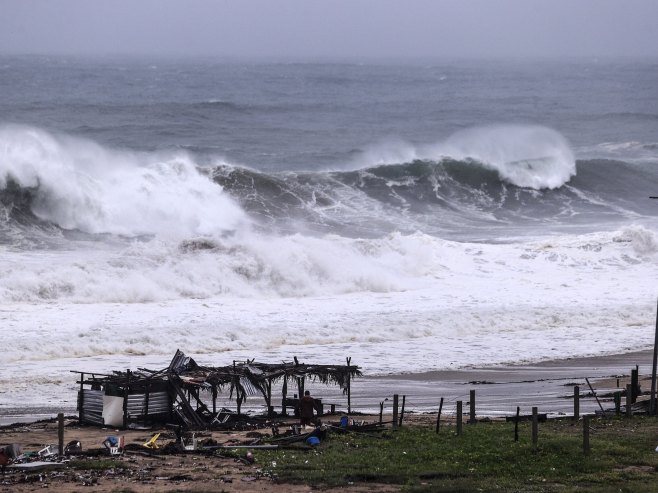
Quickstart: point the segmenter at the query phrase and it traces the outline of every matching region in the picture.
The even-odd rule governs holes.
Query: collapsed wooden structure
[[[80,422],[91,424],[126,428],[130,426],[149,426],[155,423],[177,423],[188,429],[205,429],[223,426],[231,417],[240,416],[242,405],[248,397],[260,394],[264,398],[267,417],[275,416],[272,395],[272,386],[281,382],[281,414],[285,415],[288,407],[296,408],[296,394],[292,400],[288,396],[288,384],[296,385],[297,395],[303,395],[306,380],[338,385],[347,396],[348,414],[351,410],[351,380],[361,375],[361,370],[347,359],[347,365],[312,365],[300,363],[295,357],[293,362],[274,364],[261,363],[250,360],[222,367],[199,366],[194,360],[178,350],[167,367],[157,371],[141,368],[136,371],[116,371],[111,374],[102,374],[76,371],[79,375],[78,409]],[[235,400],[237,408],[235,413],[224,408],[217,410],[217,395],[227,389],[231,400]],[[316,406],[319,416],[323,414],[322,401],[316,398]]]

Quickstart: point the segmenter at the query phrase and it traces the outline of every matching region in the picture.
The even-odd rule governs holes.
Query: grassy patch
[[[454,428],[445,427],[438,436],[431,428],[409,427],[387,432],[380,438],[365,435],[333,434],[318,447],[307,452],[286,450],[258,452],[258,463],[266,471],[275,474],[279,481],[331,487],[370,482],[395,484],[414,493],[436,491],[469,491],[588,492],[623,491],[644,492],[655,491],[658,462],[658,419],[648,418],[591,420],[590,453],[585,455],[582,449],[582,423],[574,424],[567,420],[555,420],[540,424],[538,449],[532,446],[530,423],[520,424],[520,442],[514,442],[513,423],[496,422],[465,426],[462,436],[457,436]]]
[[[111,459],[81,459],[77,460],[71,460],[68,464],[69,467],[76,470],[105,470],[119,468],[117,467],[125,468],[125,465],[117,462]]]

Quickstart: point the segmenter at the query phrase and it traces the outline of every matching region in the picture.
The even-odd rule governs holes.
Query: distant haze
[[[0,53],[9,54],[153,55],[166,56],[305,59],[324,58],[472,58],[529,57],[552,58],[585,57],[655,57],[658,52],[658,0],[462,0],[337,0],[329,1],[301,0],[185,0],[117,0],[101,2],[84,0],[0,0]]]

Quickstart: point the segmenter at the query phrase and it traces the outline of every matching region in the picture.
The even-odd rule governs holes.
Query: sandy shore
[[[519,405],[524,413],[536,405],[543,412],[559,414],[572,412],[573,387],[578,384],[581,394],[590,392],[586,380],[590,380],[595,391],[602,394],[613,392],[619,379],[619,386],[623,388],[630,382],[631,370],[638,366],[641,377],[640,382],[643,390],[650,390],[653,351],[647,350],[622,354],[554,360],[531,364],[439,371],[423,373],[366,378],[368,393],[360,394],[358,402],[368,407],[377,404],[370,400],[376,395],[389,398],[395,393],[408,396],[409,409],[424,412],[436,411],[440,397],[444,398],[444,409],[450,412],[457,400],[461,400],[465,403],[469,400],[470,390],[476,390],[477,412],[481,415],[512,415]],[[592,412],[599,407],[594,397],[582,399],[580,407],[583,412]]]
[[[588,393],[587,377],[598,392],[609,393],[616,387],[619,375],[619,385],[623,388],[629,380],[632,369],[638,366],[643,390],[649,390],[653,351],[641,351],[601,356],[551,360],[538,363],[439,371],[381,376],[368,376],[364,367],[365,376],[353,381],[351,404],[352,410],[363,413],[379,413],[380,403],[384,401],[384,408],[390,410],[393,394],[406,395],[406,411],[419,413],[436,412],[440,399],[444,397],[444,413],[454,414],[457,400],[468,402],[471,389],[476,390],[477,413],[482,416],[512,415],[519,405],[524,413],[536,405],[543,412],[558,414],[572,412],[573,385],[579,385],[582,394]],[[19,402],[0,411],[0,426],[16,422],[27,422],[54,417],[59,411],[69,415],[76,415],[75,408],[58,408],[57,404],[45,403],[39,408],[23,408]],[[322,398],[326,403],[335,403],[338,410],[347,410],[347,398],[338,388],[311,383],[308,386],[316,397]],[[256,396],[248,399],[246,409],[255,412],[263,412],[262,399]],[[599,407],[594,398],[584,398],[581,402],[582,412],[592,412]],[[70,402],[75,402],[77,389],[72,380]],[[234,409],[234,403],[227,401],[221,404]]]

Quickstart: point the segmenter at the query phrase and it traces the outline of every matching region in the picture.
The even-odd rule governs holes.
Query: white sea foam
[[[652,339],[653,307],[656,290],[652,283],[658,273],[654,232],[633,227],[625,231],[543,239],[524,243],[495,245],[448,242],[420,234],[407,236],[395,235],[380,241],[347,242],[339,237],[312,240],[292,236],[286,245],[270,243],[268,255],[261,252],[260,265],[252,270],[249,290],[244,280],[236,287],[230,285],[239,275],[225,276],[230,269],[213,271],[211,264],[230,264],[230,254],[210,251],[178,261],[167,252],[168,262],[149,261],[124,264],[113,259],[102,265],[82,259],[80,267],[49,256],[21,264],[26,286],[18,286],[19,274],[13,274],[13,287],[4,282],[3,290],[33,289],[31,278],[44,277],[49,285],[73,284],[56,302],[4,303],[0,316],[5,332],[21,336],[6,338],[2,355],[5,380],[50,376],[66,381],[62,373],[71,366],[106,365],[118,361],[134,364],[166,358],[179,347],[217,362],[240,357],[283,358],[295,354],[322,361],[340,360],[348,353],[371,373],[404,372],[532,360],[617,351],[647,347]],[[100,303],[111,292],[124,292],[133,302]],[[74,296],[87,297],[87,303],[70,303]],[[296,243],[296,253],[282,253]],[[88,290],[72,296],[84,284]],[[135,303],[149,297],[159,301]],[[132,259],[148,252],[137,250]],[[312,259],[323,254],[323,263]],[[76,275],[89,276],[76,282]]]
[[[368,149],[352,164],[355,168],[381,165],[406,163],[418,159],[438,160],[444,158],[450,158],[458,160],[474,160],[498,172],[501,179],[518,186],[538,189],[557,188],[568,182],[576,173],[575,158],[565,138],[557,132],[546,127],[531,125],[492,125],[492,126],[472,128],[455,133],[445,140],[433,145],[414,145],[401,141],[388,141],[380,143]]]
[[[90,141],[61,135],[55,135],[39,129],[19,126],[2,126],[0,130],[0,188],[4,188],[10,179],[22,187],[36,189],[32,210],[37,217],[54,223],[65,229],[76,229],[91,233],[111,233],[129,235],[151,234],[166,235],[219,234],[239,227],[246,222],[246,217],[239,207],[221,191],[221,187],[202,175],[188,155],[182,152],[172,153],[138,153],[108,149]]]

